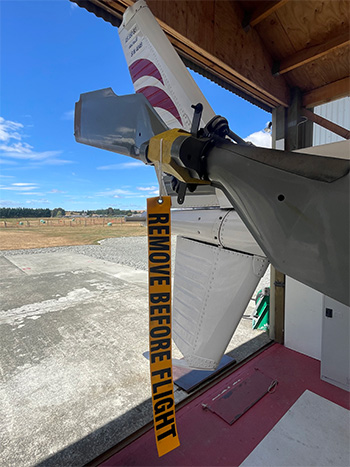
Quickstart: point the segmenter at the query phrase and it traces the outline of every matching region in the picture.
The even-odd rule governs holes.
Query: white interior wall
[[[322,330],[322,315],[324,299],[324,295],[317,291],[289,277],[286,277],[285,312],[285,346],[291,349],[314,358],[321,360]]]
[[[324,303],[324,295],[297,281],[289,277],[286,277],[285,314],[285,346],[291,349],[317,359],[321,361],[322,333],[322,315]],[[350,158],[350,140],[309,148],[302,149],[295,152],[301,152],[348,159]]]

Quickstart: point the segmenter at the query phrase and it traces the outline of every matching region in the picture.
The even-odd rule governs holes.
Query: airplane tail
[[[179,236],[177,241],[174,282],[173,325],[173,338],[189,366],[208,370],[216,368],[239,322],[260,279],[269,264],[265,257],[249,253],[244,254],[199,241],[190,235],[187,239]],[[200,124],[202,128],[216,115],[169,41],[144,0],[139,0],[125,11],[119,34],[123,50],[136,93],[144,95],[164,122],[170,128],[182,128],[190,133],[194,112],[193,107],[200,103],[203,107]],[[204,186],[203,191],[198,190],[198,196],[186,196],[187,204],[182,206],[211,207],[223,206],[223,194],[218,194],[213,187]],[[197,220],[198,216],[195,211],[188,211],[191,225]],[[179,207],[170,187],[166,184],[168,193],[172,196],[172,205]],[[204,211],[200,216],[206,219],[212,211]],[[173,215],[175,231],[177,222],[176,211]],[[183,229],[178,234],[187,235]],[[233,207],[225,200],[226,207]]]
[[[119,34],[124,53],[136,93],[142,93],[152,105],[169,128],[181,128],[190,132],[193,113],[192,105],[201,103],[203,107],[201,126],[204,126],[216,115],[169,41],[144,0],[139,0],[125,11],[122,23],[119,29]]]

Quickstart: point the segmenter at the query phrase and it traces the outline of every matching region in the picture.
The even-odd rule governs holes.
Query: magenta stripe
[[[182,120],[178,111],[174,103],[170,97],[161,89],[154,86],[148,86],[135,91],[138,93],[142,93],[147,99],[153,107],[163,108],[173,115],[179,122],[182,127]]]
[[[140,78],[144,76],[151,76],[158,80],[164,85],[164,82],[159,70],[152,62],[146,59],[139,59],[130,65],[129,69],[130,73],[133,83],[134,83]]]

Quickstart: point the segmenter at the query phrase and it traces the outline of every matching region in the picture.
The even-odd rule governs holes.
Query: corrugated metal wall
[[[350,97],[344,97],[346,98],[339,99],[332,102],[321,105],[314,108],[314,113],[323,117],[345,128],[350,129]],[[313,146],[316,146],[344,140],[343,138],[316,124],[313,124]]]

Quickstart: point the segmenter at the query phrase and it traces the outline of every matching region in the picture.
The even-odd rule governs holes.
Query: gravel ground
[[[7,250],[0,251],[0,256],[9,256],[59,252],[63,253],[68,252],[81,254],[95,258],[112,262],[129,266],[135,269],[147,270],[148,266],[147,261],[147,236],[141,236],[139,237],[127,237],[106,239],[101,241],[99,245],[86,245],[42,248],[15,250]],[[176,240],[176,236],[172,236],[172,254],[174,259]]]
[[[35,254],[57,252],[70,252],[84,255],[99,259],[129,266],[135,269],[148,270],[147,255],[147,236],[141,236],[139,237],[127,237],[106,239],[101,241],[99,245],[86,245],[62,247],[57,247],[30,249],[0,251],[0,256],[9,256],[29,254]],[[259,283],[255,293],[264,287],[270,287],[270,268],[268,268],[264,276]],[[175,264],[176,236],[172,236],[172,264]]]

